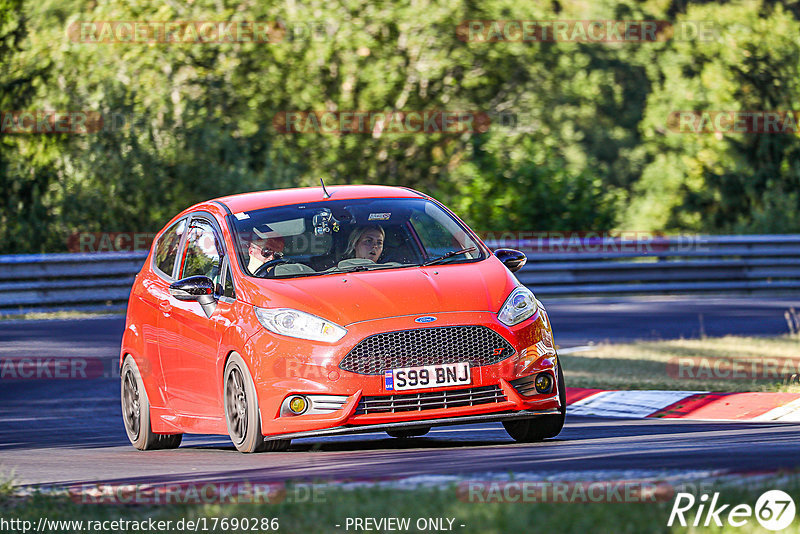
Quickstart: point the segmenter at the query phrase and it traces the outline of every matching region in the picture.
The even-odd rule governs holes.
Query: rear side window
[[[172,278],[173,269],[178,253],[178,249],[184,232],[186,227],[186,219],[183,219],[170,227],[161,237],[156,247],[155,262],[155,267],[163,274]]]

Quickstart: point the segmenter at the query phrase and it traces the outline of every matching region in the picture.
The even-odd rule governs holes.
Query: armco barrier
[[[493,249],[512,245],[526,252],[529,258],[527,265],[517,273],[518,279],[540,295],[588,296],[601,295],[692,293],[800,293],[800,235],[754,235],[750,236],[696,236],[689,240],[684,237],[669,237],[621,243],[584,241],[543,243],[534,239],[512,243],[497,241],[486,242]],[[123,309],[134,277],[140,268],[147,252],[74,253],[0,256],[0,315],[37,310],[72,309]]]
[[[0,314],[17,313],[21,311],[64,309],[99,309],[126,304],[135,274],[141,269],[147,251],[132,252],[72,253],[0,256]]]
[[[641,241],[605,241],[577,240],[572,245],[567,241],[552,241],[524,240],[515,244],[529,257],[528,263],[517,274],[519,280],[533,289],[537,295],[577,295],[650,294],[728,292],[749,293],[800,291],[800,235],[751,235],[747,236],[687,236],[655,238]],[[491,249],[499,248],[503,242],[487,242]]]

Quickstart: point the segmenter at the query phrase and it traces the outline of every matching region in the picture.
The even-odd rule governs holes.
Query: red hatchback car
[[[177,448],[184,433],[228,434],[239,451],[284,450],[292,438],[383,431],[394,437],[422,436],[433,426],[499,421],[516,441],[534,441],[558,435],[565,420],[565,386],[547,314],[540,301],[511,274],[526,262],[523,253],[505,248],[492,252],[461,220],[435,199],[410,189],[378,186],[346,186],[282,190],[236,195],[200,203],[175,216],[157,236],[130,295],[120,357],[122,410],[126,432],[136,449]]]

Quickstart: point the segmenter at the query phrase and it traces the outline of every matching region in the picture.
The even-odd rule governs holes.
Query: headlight
[[[302,339],[329,342],[338,342],[348,331],[340,326],[316,316],[295,309],[268,309],[253,307],[260,323],[267,329],[275,333]]]
[[[498,315],[498,319],[503,323],[509,326],[515,325],[531,317],[537,310],[537,301],[532,292],[522,285],[513,290],[503,305]]]

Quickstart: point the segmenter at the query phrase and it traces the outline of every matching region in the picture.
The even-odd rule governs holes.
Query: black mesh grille
[[[535,387],[535,375],[525,377],[521,378],[510,381],[510,383],[521,395],[526,396],[531,396],[537,394]]]
[[[503,402],[507,399],[498,385],[436,392],[430,392],[413,394],[374,396],[365,396],[361,398],[356,410],[356,415],[382,413],[391,413],[413,411],[419,411],[431,409],[461,407]]]
[[[509,342],[489,328],[476,325],[417,329],[376,334],[363,340],[344,357],[339,366],[341,369],[359,374],[378,375],[389,369],[450,363],[467,362],[473,367],[491,365],[513,355],[515,351]]]
[[[532,375],[510,381],[510,383],[522,396],[531,396],[539,394],[535,386],[535,380],[538,375]],[[545,393],[550,393],[553,387],[551,384],[551,389]]]

